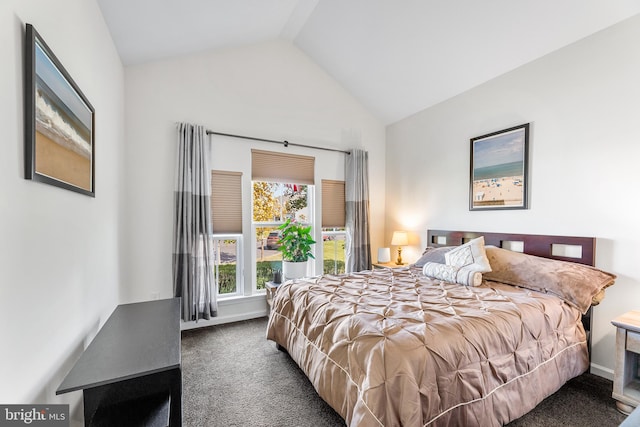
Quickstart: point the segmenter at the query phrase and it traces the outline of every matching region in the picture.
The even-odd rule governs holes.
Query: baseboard
[[[591,363],[590,373],[597,375],[610,380],[613,381],[614,376],[614,372],[613,370],[597,364],[593,363]]]
[[[267,316],[268,314],[267,310],[257,310],[259,311],[247,312],[235,315],[223,316],[216,317],[211,319],[207,320],[202,319],[197,322],[193,321],[187,322],[181,322],[181,330],[187,330],[210,326],[218,325],[223,324],[258,318]]]

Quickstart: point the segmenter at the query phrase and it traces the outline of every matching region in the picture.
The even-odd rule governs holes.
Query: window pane
[[[257,227],[256,230],[256,281],[257,289],[265,289],[265,282],[273,280],[273,273],[278,270],[282,271],[282,253],[278,250],[279,244],[277,243],[280,238],[280,231],[275,227]]]
[[[214,239],[215,251],[214,273],[218,283],[218,294],[221,295],[233,293],[237,291],[237,243],[237,239]]]
[[[323,229],[323,274],[343,274],[345,271],[345,248],[346,236],[343,229]],[[330,233],[328,230],[336,230]]]
[[[287,218],[294,219],[301,222],[307,222],[310,218],[308,204],[308,185],[274,183],[257,181],[253,183],[253,222],[283,222]]]
[[[268,222],[277,221],[281,214],[281,206],[278,199],[275,195],[275,191],[278,185],[277,183],[259,182],[253,182],[253,222]]]
[[[288,184],[283,184],[283,193],[281,197],[281,201],[284,211],[285,218],[294,219],[299,222],[306,222],[310,220],[310,216],[308,206],[308,197],[307,199],[308,186],[304,185]]]

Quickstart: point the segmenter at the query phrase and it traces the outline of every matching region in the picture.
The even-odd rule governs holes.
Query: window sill
[[[218,296],[218,305],[222,305],[222,306],[238,304],[249,302],[256,300],[264,300],[266,295],[266,291],[257,291],[261,293],[257,293],[252,295],[239,295],[235,296],[225,297]]]
[[[268,316],[268,308],[265,294],[256,294],[248,296],[236,296],[218,300],[218,316],[212,318],[208,320],[204,319],[200,319],[197,321],[181,322],[181,330],[187,330],[246,320]]]

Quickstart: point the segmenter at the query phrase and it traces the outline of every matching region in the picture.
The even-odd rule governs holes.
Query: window
[[[278,250],[279,246],[280,233],[278,227],[288,219],[292,219],[304,224],[312,224],[313,211],[310,194],[314,186],[274,182],[254,181],[252,185],[253,191],[253,224],[256,252],[255,259],[256,289],[261,290],[265,288],[265,283],[273,279],[273,273],[278,270],[282,270],[282,253]]]
[[[322,228],[323,252],[323,274],[341,274],[345,272],[345,254],[346,232],[344,228]]]
[[[263,291],[265,282],[272,280],[274,271],[282,269],[282,255],[277,249],[278,227],[289,218],[305,224],[313,225],[313,197],[315,166],[315,161],[314,157],[252,149],[252,229],[253,241],[256,247],[254,272],[256,289]]]
[[[226,297],[242,295],[241,278],[242,267],[239,254],[241,253],[241,235],[216,235],[213,237],[214,251],[214,275],[218,288],[218,296],[222,297]]]
[[[218,288],[218,297],[226,297],[242,295],[242,265],[241,261],[242,227],[242,193],[241,189],[242,174],[237,172],[213,170],[211,174],[211,209],[214,251],[214,275]]]
[[[323,274],[340,274],[345,272],[345,260],[346,256],[345,251],[346,236],[345,225],[345,181],[322,180],[322,229],[323,251]]]
[[[278,250],[279,245],[276,243],[279,239],[279,233],[276,227],[272,226],[270,227],[256,227],[256,262],[255,266],[256,274],[256,289],[260,290],[265,289],[265,283],[272,280],[275,271],[282,270],[282,254]]]

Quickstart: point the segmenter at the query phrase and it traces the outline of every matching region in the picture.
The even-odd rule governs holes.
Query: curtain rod
[[[273,143],[277,144],[281,144],[285,147],[294,146],[321,150],[344,153],[350,156],[351,152],[337,149],[322,147],[307,145],[302,144],[292,143],[286,140],[282,141],[273,140],[267,139],[241,135],[225,133],[217,132],[210,130],[206,130],[207,135],[217,135],[238,138]]]

